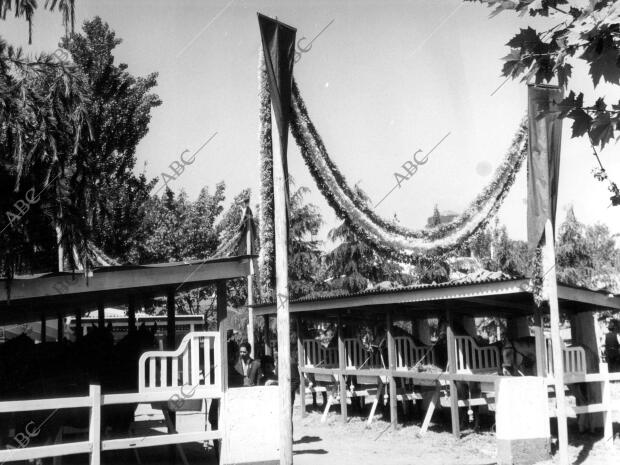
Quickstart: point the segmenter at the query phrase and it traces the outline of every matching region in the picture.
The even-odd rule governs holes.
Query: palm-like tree
[[[29,31],[29,44],[32,44],[32,21],[34,13],[38,6],[36,0],[0,0],[0,19],[5,20],[8,11],[13,11],[16,18],[24,17],[28,23]],[[75,13],[75,0],[46,0],[44,7],[53,12],[57,5],[58,9],[61,13],[63,18],[63,24],[65,27],[65,35],[69,36],[69,24],[72,35],[74,33]]]

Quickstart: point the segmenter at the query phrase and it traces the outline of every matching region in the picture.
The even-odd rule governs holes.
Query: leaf
[[[613,32],[617,33],[619,29],[617,24],[610,27],[605,27],[588,33],[588,44],[585,48],[580,58],[589,62],[590,66],[590,71],[595,87],[599,84],[601,77],[607,82],[616,84],[620,84],[620,51],[614,41]]]
[[[506,45],[512,48],[517,48],[517,49],[533,51],[539,45],[543,44],[538,34],[535,30],[530,27],[526,29],[520,29],[520,32],[511,39]]]
[[[602,150],[610,140],[614,138],[614,133],[612,121],[608,112],[599,112],[593,122],[589,133],[593,144],[596,146],[601,145]]]
[[[568,117],[574,120],[572,127],[572,138],[581,137],[589,131],[591,125],[592,119],[584,110],[579,108],[576,108],[568,114]]]

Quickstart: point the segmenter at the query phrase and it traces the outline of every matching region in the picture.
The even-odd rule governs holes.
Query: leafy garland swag
[[[272,142],[272,125],[270,97],[266,66],[262,49],[259,52],[259,126],[260,184],[259,229],[259,238],[260,248],[258,262],[260,301],[264,302],[273,300],[273,293],[275,277],[275,251],[274,218],[273,169]]]
[[[387,258],[406,263],[424,263],[444,257],[465,247],[474,236],[485,228],[488,223],[496,214],[513,184],[517,173],[523,165],[527,151],[527,117],[522,120],[504,159],[496,171],[492,180],[461,215],[449,223],[426,229],[414,230],[389,222],[378,216],[348,184],[327,152],[323,142],[311,120],[297,85],[293,80],[291,131],[301,151],[303,157],[321,193],[340,218],[352,228],[358,237]],[[265,286],[273,270],[273,196],[271,138],[271,109],[266,68],[262,60],[259,69],[260,124],[261,188],[260,222],[261,226],[261,283]]]

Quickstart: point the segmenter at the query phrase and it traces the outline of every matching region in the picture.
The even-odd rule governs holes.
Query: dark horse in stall
[[[103,393],[124,392],[138,392],[138,360],[142,352],[154,347],[154,334],[143,326],[140,330],[131,332],[115,345],[110,331],[104,328],[95,328],[75,343],[67,341],[36,344],[25,334],[0,345],[0,399],[5,400],[37,399],[88,395],[89,384],[100,384]],[[0,448],[14,447],[19,448],[53,443],[62,427],[89,428],[89,411],[85,408],[72,409],[48,410],[23,413],[0,414]],[[102,414],[102,430],[110,429],[114,433],[126,433],[132,420],[137,404],[127,405],[104,406]]]

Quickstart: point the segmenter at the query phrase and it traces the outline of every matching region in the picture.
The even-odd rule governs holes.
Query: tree
[[[507,44],[511,51],[504,59],[502,74],[507,77],[517,78],[522,75],[522,81],[549,82],[555,80],[560,87],[567,88],[571,82],[572,68],[571,60],[578,59],[586,62],[595,88],[603,81],[620,85],[620,9],[614,0],[592,0],[578,4],[564,0],[464,0],[483,2],[494,9],[492,17],[506,10],[513,10],[522,15],[528,13],[532,16],[543,16],[555,20],[555,26],[540,32],[530,27],[521,30]],[[616,105],[613,101],[610,107],[601,96],[592,104],[583,104],[584,93],[571,90],[566,98],[558,104],[558,117],[573,120],[572,137],[587,136],[600,167],[593,172],[597,180],[609,182],[612,205],[620,205],[620,188],[610,180],[598,156],[597,148],[601,149],[612,140],[620,136],[620,100]]]
[[[0,249],[0,259],[5,276],[12,277],[15,272],[43,271],[41,267],[55,262],[53,252],[59,242],[75,248],[84,257],[88,236],[88,228],[82,213],[74,209],[72,193],[87,160],[79,154],[80,144],[90,136],[86,122],[90,90],[85,76],[74,66],[47,54],[42,54],[33,61],[25,59],[21,50],[9,46],[0,38],[0,178],[3,182],[0,188],[0,209],[5,212]],[[75,266],[75,257],[69,253],[69,261]]]
[[[39,7],[36,0],[0,0],[0,19],[5,20],[8,11],[13,10],[16,18],[24,17],[28,24],[28,30],[29,44],[32,43],[32,22],[35,10]],[[71,34],[74,30],[74,7],[75,0],[46,0],[45,7],[53,11],[58,3],[58,8],[63,17],[63,22],[66,32],[68,36],[68,25],[71,24]]]
[[[147,133],[152,110],[161,104],[159,97],[151,92],[157,84],[157,73],[152,73],[145,77],[135,77],[128,72],[126,64],[114,64],[114,50],[122,42],[101,18],[96,17],[83,25],[83,34],[72,34],[70,38],[65,37],[59,45],[69,51],[75,64],[84,74],[92,91],[87,109],[89,116],[89,127],[92,137],[82,143],[78,154],[83,161],[77,174],[74,199],[76,211],[87,213],[88,226],[93,233],[93,239],[106,253],[126,261],[132,245],[131,241],[145,217],[144,205],[155,181],[134,173],[137,145]],[[60,6],[69,4],[61,0]]]
[[[556,251],[556,259],[559,281],[569,284],[597,289],[618,286],[617,278],[620,274],[620,269],[617,265],[620,252],[615,246],[615,242],[607,227],[601,224],[590,225],[586,226],[577,220],[572,207],[568,211],[565,221],[560,226]]]
[[[322,217],[316,205],[310,203],[306,204],[303,203],[304,196],[311,191],[307,188],[302,186],[293,193],[290,199],[290,207],[289,252],[289,293],[292,300],[311,293],[318,286],[317,279],[320,273],[321,259],[320,241],[316,237],[323,223]]]
[[[383,281],[390,281],[397,284],[412,284],[413,278],[403,271],[401,265],[383,257],[376,251],[360,239],[345,221],[335,228],[329,231],[328,236],[330,240],[339,244],[325,255],[326,270],[330,280],[329,287],[333,290],[344,290],[351,293],[361,291],[373,284],[377,284]],[[368,202],[368,196],[356,185],[357,196]]]

